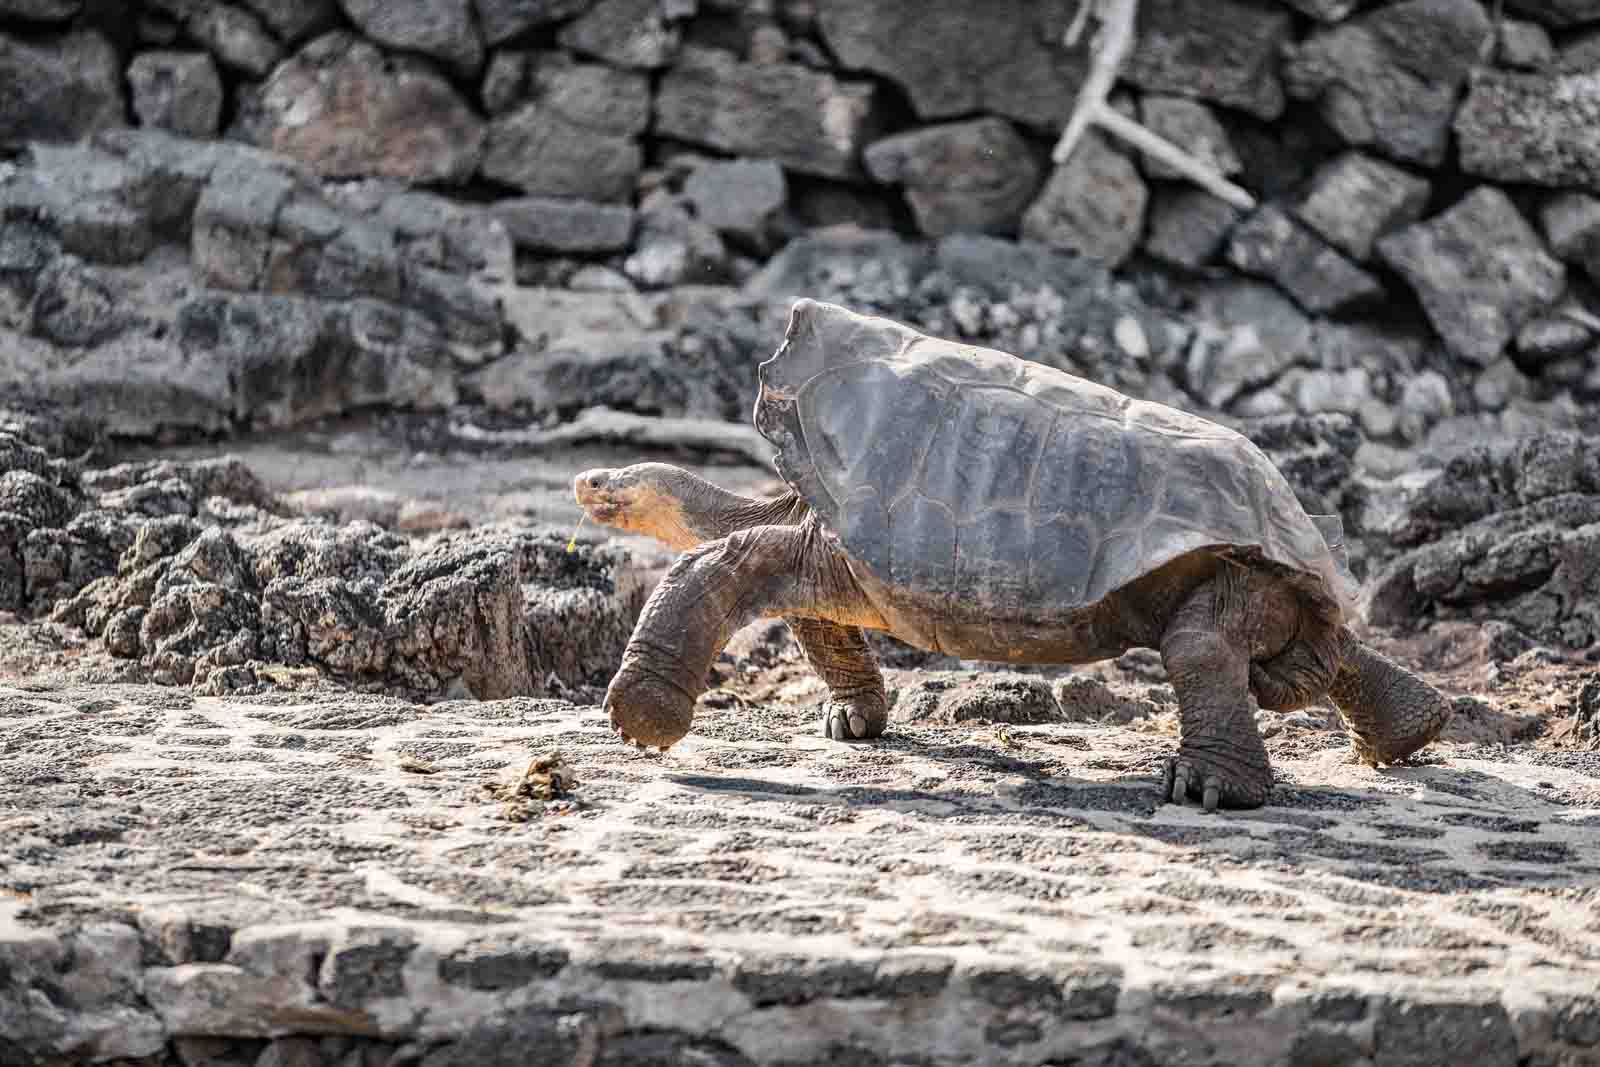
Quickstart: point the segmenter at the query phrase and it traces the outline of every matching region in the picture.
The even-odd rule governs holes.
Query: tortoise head
[[[590,519],[602,525],[629,532],[651,536],[675,548],[688,549],[705,539],[696,534],[693,513],[698,504],[697,479],[686,470],[663,463],[642,463],[620,468],[598,468],[581,472],[574,480],[574,497]]]

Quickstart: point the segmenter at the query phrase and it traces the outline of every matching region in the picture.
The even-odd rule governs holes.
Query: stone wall
[[[435,407],[484,398],[562,416],[591,403],[738,417],[743,405],[669,380],[690,352],[660,331],[595,357],[583,331],[526,295],[531,285],[619,291],[743,283],[792,238],[843,222],[910,238],[982,233],[1092,258],[1157,292],[1177,321],[1173,360],[1154,396],[1243,416],[1338,409],[1359,417],[1369,437],[1415,441],[1430,422],[1462,412],[1501,410],[1522,398],[1587,402],[1600,392],[1593,278],[1600,267],[1600,2],[1535,0],[1492,6],[1473,0],[1147,0],[1112,102],[1260,198],[1244,213],[1096,132],[1059,167],[1048,156],[1085,74],[1090,44],[1063,45],[1075,0],[905,3],[850,0],[141,0],[6,0],[0,4],[0,138],[21,150],[0,178],[6,296],[0,378],[71,397],[114,385],[122,432],[289,421],[366,404]],[[984,340],[1026,309],[953,313],[955,330]],[[1045,336],[1021,354],[1069,364],[1080,354]],[[522,364],[554,347],[563,369],[529,382]],[[591,314],[608,334],[625,332],[608,293]],[[646,300],[646,327],[684,317]],[[736,365],[774,340],[766,328],[732,358]],[[585,380],[611,377],[621,361],[623,382],[584,393]]]

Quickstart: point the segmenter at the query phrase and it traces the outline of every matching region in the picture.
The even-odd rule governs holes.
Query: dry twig
[[[1100,27],[1091,45],[1091,66],[1064,131],[1051,154],[1057,166],[1067,160],[1091,125],[1100,127],[1160,162],[1165,163],[1204,189],[1241,210],[1253,210],[1257,203],[1251,194],[1202,161],[1110,107],[1108,99],[1122,62],[1134,44],[1138,0],[1080,0],[1079,9],[1063,39],[1068,48],[1075,45],[1083,33],[1091,4],[1097,9]]]

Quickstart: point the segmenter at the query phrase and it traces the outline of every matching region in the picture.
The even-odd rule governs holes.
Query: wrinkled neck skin
[[[675,471],[666,505],[654,512],[659,518],[649,533],[676,550],[687,550],[705,542],[721,539],[736,531],[763,525],[791,525],[799,522],[808,509],[793,490],[770,500],[757,500],[727,491],[686,471]]]

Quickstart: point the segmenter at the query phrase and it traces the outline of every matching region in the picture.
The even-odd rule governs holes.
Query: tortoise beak
[[[603,522],[615,509],[615,503],[610,498],[610,471],[603,469],[592,469],[581,473],[575,477],[573,484],[575,500],[593,520]]]

